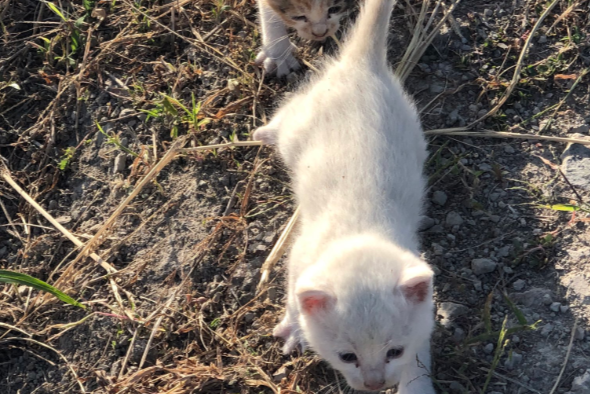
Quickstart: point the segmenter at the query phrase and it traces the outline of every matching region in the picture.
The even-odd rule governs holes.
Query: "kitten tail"
[[[389,23],[395,0],[365,0],[354,26],[350,32],[346,43],[342,52],[342,60],[348,58],[352,61],[359,61],[368,62],[368,65],[383,66],[387,66],[387,44],[389,28]]]

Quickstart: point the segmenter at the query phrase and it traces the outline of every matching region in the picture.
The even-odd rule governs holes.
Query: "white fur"
[[[430,367],[429,342],[433,326],[432,271],[418,256],[417,233],[425,185],[422,170],[426,155],[426,145],[415,109],[386,63],[387,30],[393,0],[366,0],[366,5],[342,50],[340,58],[329,63],[321,74],[290,97],[279,109],[270,123],[255,132],[254,139],[276,144],[284,161],[292,172],[294,190],[301,210],[300,230],[289,257],[288,297],[285,317],[273,333],[286,339],[284,351],[289,352],[300,342],[309,344],[316,352],[342,373],[352,388],[362,390],[391,387],[399,382],[399,394],[431,394],[435,392],[427,375]],[[385,355],[390,348],[405,348],[402,357],[388,361]],[[339,353],[357,354],[358,363],[345,363],[340,360]],[[425,296],[417,300],[413,295],[422,284]]]

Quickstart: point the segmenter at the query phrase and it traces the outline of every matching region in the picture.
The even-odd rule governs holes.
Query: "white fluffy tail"
[[[350,58],[350,61],[368,61],[369,63],[382,64],[386,62],[388,36],[389,28],[389,23],[395,0],[364,0],[364,4],[356,21],[348,36],[342,51],[342,58]]]

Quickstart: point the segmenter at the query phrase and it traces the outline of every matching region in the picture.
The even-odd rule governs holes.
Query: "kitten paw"
[[[303,351],[303,345],[298,335],[298,329],[296,324],[290,323],[284,321],[277,325],[273,331],[273,336],[280,338],[286,341],[282,348],[283,354],[287,355],[292,353],[299,345]]]
[[[294,57],[290,48],[280,51],[273,51],[263,48],[256,57],[255,64],[262,66],[267,74],[272,74],[276,72],[277,77],[282,77],[287,75],[292,71],[299,69],[300,65],[297,59]]]

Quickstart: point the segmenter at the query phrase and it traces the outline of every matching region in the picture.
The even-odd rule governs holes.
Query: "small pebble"
[[[486,258],[480,258],[476,259],[473,259],[471,266],[474,274],[479,275],[490,273],[496,269],[497,263],[490,259]]]
[[[545,306],[548,306],[552,304],[553,302],[550,294],[544,294],[543,297],[542,301]]]
[[[525,287],[526,286],[526,282],[524,281],[525,280],[519,279],[515,281],[512,286],[514,290],[518,291],[522,291]]]
[[[504,364],[504,366],[508,369],[513,369],[519,365],[521,364],[523,358],[522,354],[516,352],[512,352],[512,353],[507,359]]]
[[[441,191],[435,191],[432,196],[432,202],[433,202],[438,205],[443,206],[446,204],[448,198],[445,192]]]
[[[581,341],[584,340],[585,336],[585,332],[584,328],[581,327],[577,327],[574,336],[575,340]]]
[[[548,322],[541,330],[541,335],[544,337],[550,336],[549,335],[553,329],[553,325],[549,323]]]
[[[484,350],[484,353],[489,354],[491,354],[492,353],[494,349],[494,345],[491,343],[490,343],[486,345],[483,350]]]
[[[453,226],[457,225],[458,226],[462,224],[463,223],[463,219],[460,214],[454,211],[451,211],[447,214],[445,222],[447,226]]]
[[[543,44],[547,42],[547,37],[545,35],[541,35],[538,40],[539,45],[540,44]]]
[[[487,17],[489,17],[493,15],[493,11],[490,9],[485,9],[484,11],[484,15]]]
[[[557,302],[553,302],[550,306],[550,309],[555,312],[559,312],[561,304],[562,303]]]
[[[116,175],[116,173],[120,173],[124,171],[126,167],[126,162],[127,156],[125,153],[121,153],[116,156],[114,163],[113,171]]]
[[[561,305],[560,308],[559,307],[561,313],[565,313],[569,310],[569,306],[565,305]]]
[[[504,152],[510,154],[511,154],[515,153],[515,149],[512,146],[508,145],[504,147]]]

